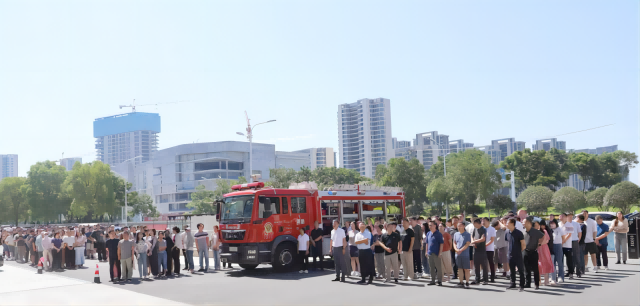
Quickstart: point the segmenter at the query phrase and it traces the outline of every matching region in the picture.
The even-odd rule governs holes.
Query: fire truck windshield
[[[225,198],[224,203],[221,210],[222,211],[221,218],[221,224],[238,223],[243,223],[251,221],[254,199],[254,195],[245,195],[243,196],[233,196]]]

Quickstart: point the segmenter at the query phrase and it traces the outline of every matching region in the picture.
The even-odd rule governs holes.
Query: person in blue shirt
[[[601,269],[601,266],[604,265],[604,269],[608,271],[608,259],[607,252],[608,242],[607,237],[610,233],[608,224],[603,223],[603,218],[600,215],[596,216],[597,228],[597,236],[595,240],[597,246],[598,252],[596,252],[597,266],[596,272]],[[602,256],[602,262],[600,261]]]
[[[470,255],[467,249],[469,248],[471,241],[471,237],[469,233],[465,231],[465,226],[463,222],[457,223],[458,232],[454,234],[454,249],[456,253],[455,260],[457,267],[458,267],[459,283],[457,286],[459,288],[469,288],[470,268]],[[466,284],[463,284],[463,280],[466,280]]]
[[[520,292],[524,291],[525,284],[524,269],[524,265],[522,252],[526,247],[524,236],[522,232],[516,228],[516,218],[509,218],[507,225],[508,230],[505,235],[505,239],[508,243],[508,252],[509,264],[511,272],[511,282],[507,290],[516,288],[515,279],[516,281],[516,266],[520,279]]]
[[[437,226],[435,221],[429,221],[429,231],[426,236],[426,255],[429,262],[429,266],[431,270],[431,282],[427,285],[436,285],[436,274],[433,269],[437,270],[437,285],[442,286],[443,273],[442,266],[442,260],[441,256],[443,252],[444,240],[442,234],[437,230]]]

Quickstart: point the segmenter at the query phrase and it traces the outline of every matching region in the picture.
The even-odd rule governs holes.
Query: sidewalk
[[[0,277],[3,281],[0,287],[0,305],[130,305],[184,305],[171,300],[164,299],[124,289],[120,289],[104,284],[95,284],[89,281],[85,281],[58,275],[51,273],[38,274],[35,269],[28,267],[20,267],[5,264],[5,266],[0,268]]]

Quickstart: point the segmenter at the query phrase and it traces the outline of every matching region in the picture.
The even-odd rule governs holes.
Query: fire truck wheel
[[[254,264],[239,264],[240,267],[247,270],[251,270],[255,269],[258,265]]]
[[[291,270],[295,263],[295,250],[296,246],[291,243],[282,243],[277,246],[272,263],[273,269],[280,271],[284,271]]]

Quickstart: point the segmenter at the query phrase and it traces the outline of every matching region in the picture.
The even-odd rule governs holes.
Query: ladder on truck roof
[[[336,184],[331,187],[325,187],[323,191],[375,191],[391,193],[391,192],[400,193],[404,190],[400,187],[393,187],[381,186],[365,184]],[[317,184],[314,182],[303,182],[299,183],[291,183],[288,189],[299,189],[314,190],[318,190]]]

